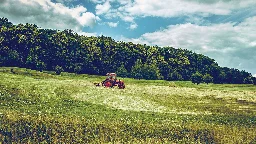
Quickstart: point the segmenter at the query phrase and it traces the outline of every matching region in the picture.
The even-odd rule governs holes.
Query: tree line
[[[237,69],[224,67],[220,67],[215,60],[201,54],[198,54],[189,50],[185,49],[169,47],[149,46],[145,44],[135,44],[131,42],[116,41],[110,37],[103,36],[93,37],[94,36],[89,37],[78,34],[72,30],[68,29],[62,31],[49,29],[43,29],[34,24],[19,24],[15,25],[9,22],[7,18],[0,18],[0,66],[11,66],[28,68],[41,71],[45,70],[54,71],[58,74],[64,71],[80,74],[87,74],[104,75],[108,72],[115,72],[120,76],[141,79],[162,79],[171,81],[182,80],[188,81],[189,80],[198,84],[202,82],[211,83],[222,83],[245,84],[250,84],[256,81],[254,77],[249,73],[243,70],[241,71]]]

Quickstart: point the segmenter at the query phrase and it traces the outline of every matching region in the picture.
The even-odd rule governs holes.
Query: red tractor
[[[116,75],[115,73],[107,73],[107,75],[106,73],[107,77],[104,81],[100,82],[103,84],[101,85],[105,87],[109,87],[111,88],[115,86],[118,86],[119,89],[124,89],[125,87],[125,85],[123,81],[119,79],[120,80],[117,80]]]

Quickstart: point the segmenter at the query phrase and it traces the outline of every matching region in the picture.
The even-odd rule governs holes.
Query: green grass
[[[145,80],[136,80],[128,78],[119,78],[125,81],[126,89],[95,87],[93,83],[102,81],[106,76],[81,75],[66,73],[59,75],[55,75],[54,72],[40,72],[26,69],[16,68],[11,72],[10,68],[2,67],[0,71],[0,143],[37,143],[41,142],[52,143],[110,143],[217,143],[256,143],[256,87],[253,85],[239,85],[225,84],[221,85],[211,84],[205,84],[195,85],[190,82],[176,82]]]

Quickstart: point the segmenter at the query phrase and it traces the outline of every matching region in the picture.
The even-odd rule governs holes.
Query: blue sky
[[[43,28],[60,29],[72,29],[81,35],[94,36],[103,35],[112,37],[117,41],[122,41],[162,46],[171,46],[177,48],[182,48],[191,50],[198,53],[201,53],[215,59],[220,66],[225,66],[242,70],[246,70],[256,76],[256,0],[161,0],[163,1],[155,0],[0,0],[0,17],[7,17],[13,24],[24,23],[33,23]]]

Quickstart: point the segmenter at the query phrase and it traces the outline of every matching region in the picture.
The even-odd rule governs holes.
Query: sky
[[[102,35],[111,37],[117,41],[121,41],[145,44],[154,46],[157,45],[162,47],[167,46],[186,49],[209,56],[211,58],[215,59],[218,64],[223,67],[235,68],[249,72],[256,77],[256,0],[0,0],[0,17],[7,17],[12,24],[25,23],[32,23],[42,28],[63,30],[66,29],[71,29],[81,35],[92,36],[98,36]]]

